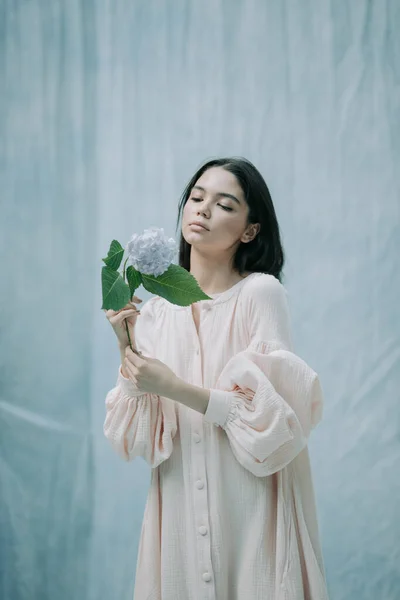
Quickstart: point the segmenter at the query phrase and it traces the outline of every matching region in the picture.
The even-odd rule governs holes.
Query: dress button
[[[206,535],[207,532],[207,528],[204,526],[200,526],[198,530],[201,535]]]
[[[202,480],[198,480],[196,483],[197,490],[198,489],[203,489],[204,485],[204,482]]]
[[[193,436],[194,441],[197,443],[199,443],[201,439],[200,435],[198,433],[194,433]]]
[[[206,572],[204,572],[202,577],[205,582],[209,582],[211,580],[211,576],[210,573]]]

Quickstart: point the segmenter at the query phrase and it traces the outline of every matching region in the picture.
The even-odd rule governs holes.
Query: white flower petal
[[[168,238],[165,234],[163,228],[154,228],[144,230],[143,235],[133,234],[126,247],[130,264],[138,271],[144,274],[158,276],[165,272],[173,261],[176,251],[176,241],[172,238]]]

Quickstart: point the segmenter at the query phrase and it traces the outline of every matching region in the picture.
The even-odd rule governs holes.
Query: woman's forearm
[[[125,348],[120,347],[121,366],[121,371],[122,375],[126,378],[128,378],[128,375],[124,368],[125,360]]]
[[[210,390],[208,389],[193,385],[186,382],[178,377],[176,377],[170,391],[165,395],[168,397],[204,415],[208,406],[210,395]]]
[[[144,385],[142,384],[143,392],[159,394],[178,402],[204,415],[206,413],[210,397],[210,391],[211,390],[188,383],[175,374],[163,363],[154,359],[149,359],[150,365],[150,376],[149,373],[149,364],[146,368],[147,372],[144,373]],[[125,353],[127,348],[120,348],[121,360],[121,371],[123,376],[129,379],[131,377],[124,367],[126,359],[131,362],[134,356],[132,352],[128,352],[128,357]],[[142,366],[140,363],[135,366],[140,371]],[[161,382],[156,381],[162,375]],[[163,370],[167,370],[166,375]],[[152,364],[152,361],[158,364]]]

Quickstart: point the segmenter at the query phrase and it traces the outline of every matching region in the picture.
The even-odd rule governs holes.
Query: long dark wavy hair
[[[233,267],[241,275],[245,272],[261,272],[274,275],[282,284],[282,271],[284,266],[285,256],[279,226],[271,196],[267,185],[261,174],[251,162],[241,157],[212,159],[200,167],[187,184],[182,194],[178,208],[177,231],[180,226],[184,207],[191,193],[193,187],[204,172],[213,167],[221,167],[233,174],[239,183],[243,191],[245,199],[249,207],[247,226],[251,223],[260,223],[260,230],[252,241],[240,244],[234,257]],[[190,271],[190,246],[180,232],[179,265]]]

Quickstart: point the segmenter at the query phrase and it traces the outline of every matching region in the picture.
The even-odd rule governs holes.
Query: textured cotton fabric
[[[311,430],[321,421],[323,405],[322,390],[317,373],[293,352],[288,301],[285,287],[272,275],[254,272],[228,290],[199,303],[200,323],[197,331],[191,308],[173,305],[159,297],[152,297],[142,309],[136,327],[137,346],[145,355],[160,359],[185,381],[212,390],[205,415],[170,399],[142,392],[119,371],[116,384],[107,394],[104,432],[118,454],[128,461],[141,455],[152,468],[151,483],[146,504],[138,555],[134,600],[320,600],[328,599],[307,443]]]

